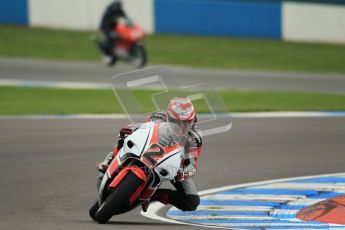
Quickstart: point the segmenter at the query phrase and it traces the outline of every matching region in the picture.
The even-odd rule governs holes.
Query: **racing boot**
[[[141,203],[141,204],[143,212],[147,212],[149,206],[150,200],[146,200]]]
[[[147,212],[150,202],[157,201],[158,201],[166,205],[169,204],[169,189],[158,189],[154,195],[152,196],[150,200],[146,200],[141,203],[142,208],[143,212]]]
[[[124,142],[124,138],[121,137],[121,135],[118,139],[118,144],[114,146],[113,152],[108,153],[108,154],[104,160],[96,165],[97,169],[103,174],[106,172],[109,166],[112,161],[117,155],[119,151],[122,147]]]
[[[112,56],[104,55],[102,59],[102,61],[106,66],[110,67],[114,65],[115,65],[115,64],[117,60],[116,56]]]
[[[157,201],[158,201],[166,205],[169,204],[169,193],[172,191],[169,189],[158,189],[151,198],[150,202]]]
[[[106,172],[110,164],[114,158],[114,152],[110,152],[102,162],[99,163],[98,162],[96,166],[98,171],[100,171],[103,175]]]

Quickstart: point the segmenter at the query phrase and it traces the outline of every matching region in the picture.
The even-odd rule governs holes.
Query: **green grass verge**
[[[4,87],[0,87],[0,115],[50,114],[67,114],[90,113],[121,113],[123,112],[111,90],[90,90],[31,88]],[[335,95],[307,93],[259,92],[247,92],[228,91],[219,93],[231,112],[264,111],[345,111],[345,95]],[[154,107],[149,97],[156,91],[138,90],[133,92],[144,110],[141,112],[152,112]],[[209,112],[206,106],[202,103],[196,101],[195,105],[198,112]]]
[[[244,39],[213,37],[181,36],[175,35],[147,35],[145,42],[149,56],[149,62],[152,64],[170,64],[201,67],[228,68],[237,69],[292,71],[329,72],[345,73],[345,45],[337,45],[285,42],[274,40]],[[89,39],[95,34],[91,32],[79,32],[21,27],[4,26],[0,26],[0,56],[19,57],[48,58],[55,59],[92,61],[99,60],[100,55],[95,44]]]

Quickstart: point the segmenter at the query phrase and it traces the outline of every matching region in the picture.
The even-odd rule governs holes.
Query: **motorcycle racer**
[[[112,50],[114,42],[120,40],[121,38],[113,29],[116,25],[120,17],[121,18],[125,18],[129,20],[124,11],[122,7],[122,1],[120,0],[113,0],[113,1],[106,9],[102,17],[99,29],[100,33],[102,34],[104,38],[99,42],[99,47],[103,53],[104,55],[104,60],[108,66],[112,65],[116,62],[116,58],[113,54]]]
[[[193,211],[198,207],[200,200],[197,189],[193,180],[192,177],[196,174],[198,165],[198,158],[202,149],[202,143],[201,132],[197,124],[197,120],[194,107],[190,99],[175,97],[170,102],[166,110],[167,111],[155,112],[145,121],[148,122],[160,123],[165,122],[172,122],[181,128],[177,130],[170,130],[177,133],[174,134],[182,137],[180,141],[185,150],[185,157],[181,164],[180,168],[174,181],[170,181],[177,190],[167,189],[158,189],[151,198],[150,202],[154,201],[158,201],[164,204],[171,204],[179,209],[183,211]],[[122,147],[125,138],[131,134],[135,129],[135,127],[131,126],[130,127],[121,129],[118,138],[118,143],[112,152],[108,154],[104,161],[98,164],[97,167],[101,173],[98,179],[98,188],[106,169]],[[142,203],[143,212],[147,210],[149,203]],[[166,140],[167,143],[170,140]]]

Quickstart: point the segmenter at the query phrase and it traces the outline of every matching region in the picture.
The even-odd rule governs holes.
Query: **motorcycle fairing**
[[[111,163],[102,180],[99,191],[99,197],[98,201],[100,205],[104,199],[105,192],[105,188],[115,189],[118,185],[129,172],[133,172],[136,176],[142,180],[143,182],[131,196],[129,201],[131,204],[139,198],[141,200],[149,199],[153,195],[155,191],[163,181],[173,180],[179,169],[184,150],[181,146],[177,144],[173,146],[163,146],[159,144],[158,135],[158,131],[159,125],[152,122],[147,122],[125,139],[124,144],[116,157]],[[144,169],[135,165],[130,165],[126,166],[126,162],[130,159],[134,159],[139,161],[147,167],[155,172],[152,174],[153,178],[148,179]],[[144,160],[145,154],[152,150],[151,147],[155,148],[162,149],[163,153],[157,155],[151,155],[156,164],[149,164]],[[158,184],[154,183],[156,181],[160,182]]]

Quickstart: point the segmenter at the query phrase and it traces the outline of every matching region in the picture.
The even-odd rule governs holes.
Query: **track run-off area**
[[[345,222],[344,218],[345,210],[344,194],[345,190],[345,173],[301,177],[273,180],[229,186],[206,190],[200,192],[201,197],[201,204],[196,211],[190,212],[183,212],[173,207],[166,212],[166,217],[158,215],[160,210],[166,207],[156,202],[148,213],[141,212],[146,217],[177,224],[189,224],[194,226],[207,227],[215,227],[233,229],[340,229],[345,229]],[[333,197],[342,202],[330,202]]]
[[[184,67],[168,66],[167,78],[174,78],[179,85],[184,86],[188,86],[201,83],[217,89],[244,90],[267,90],[291,92],[313,92],[341,94],[345,94],[345,75],[336,73],[293,73],[252,71],[207,69]],[[0,85],[35,85],[40,86],[59,85],[65,87],[68,82],[69,87],[90,88],[110,88],[111,80],[112,76],[135,70],[127,65],[118,65],[113,68],[106,68],[100,63],[70,62],[60,61],[35,60],[15,58],[0,58]]]

